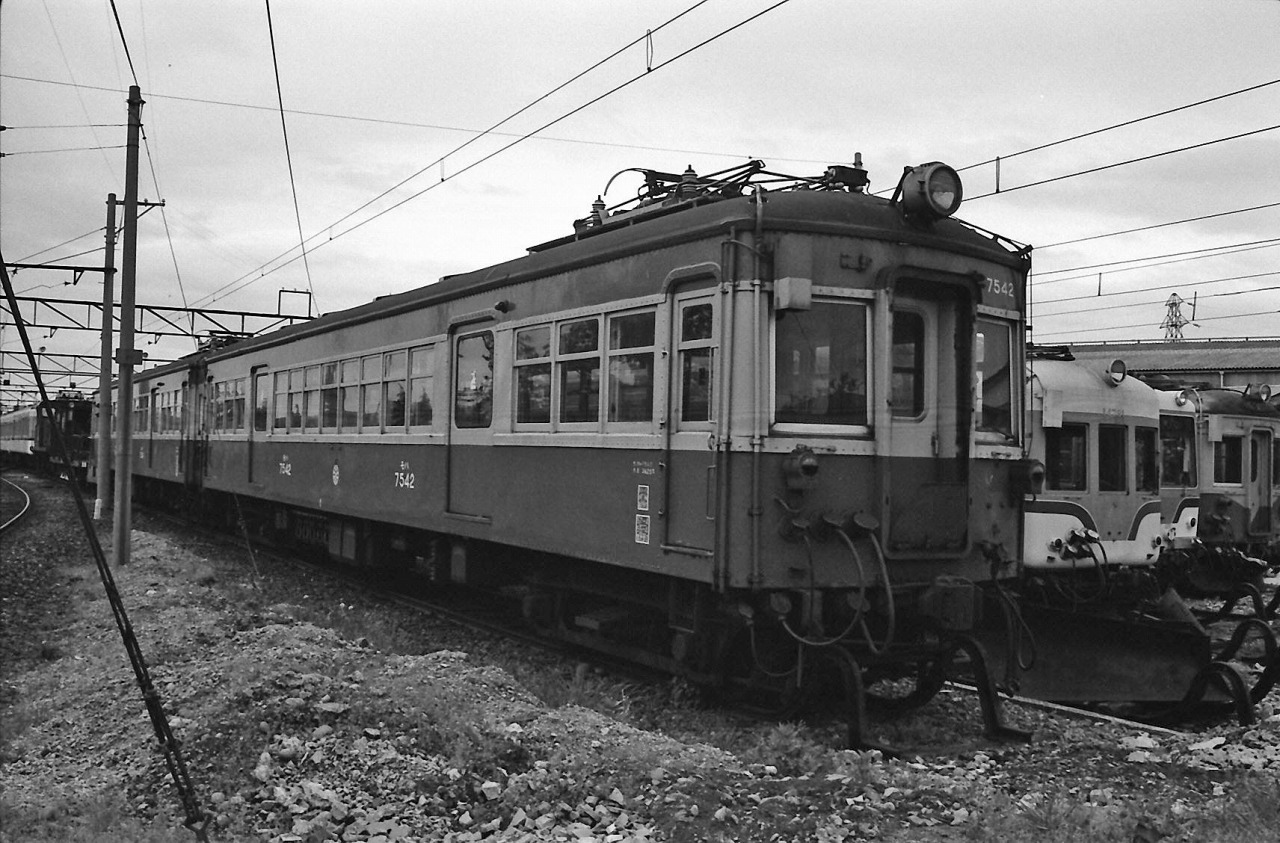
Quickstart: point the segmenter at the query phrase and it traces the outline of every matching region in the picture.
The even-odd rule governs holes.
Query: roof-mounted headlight
[[[932,162],[911,168],[904,173],[900,188],[904,211],[910,216],[932,220],[950,217],[960,206],[963,194],[962,184],[958,173],[952,168],[940,162]]]

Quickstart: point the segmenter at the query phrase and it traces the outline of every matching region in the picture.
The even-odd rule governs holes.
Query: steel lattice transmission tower
[[[1164,329],[1165,333],[1164,338],[1168,340],[1184,340],[1183,327],[1188,324],[1192,324],[1195,317],[1195,302],[1192,303],[1192,315],[1189,319],[1182,314],[1181,307],[1186,301],[1174,292],[1166,302],[1166,315],[1160,327]]]

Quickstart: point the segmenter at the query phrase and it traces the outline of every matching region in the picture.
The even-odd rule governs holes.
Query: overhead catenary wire
[[[1048,331],[1036,331],[1038,338],[1050,337],[1075,336],[1081,334],[1090,334],[1116,330],[1122,328],[1136,328],[1145,327],[1141,325],[1136,325],[1114,326]],[[1274,321],[1280,313],[1280,309],[1274,309],[1249,313],[1228,314],[1219,316],[1197,317],[1195,323],[1201,323],[1228,320],[1243,320],[1253,318],[1265,317]],[[1159,323],[1151,322],[1148,327],[1159,327]]]
[[[319,243],[317,249],[371,222],[510,149],[540,132],[570,117],[701,48],[790,2],[790,0],[779,0],[776,3],[700,42],[665,61],[589,100],[447,176],[442,177],[440,181],[428,186]],[[222,288],[228,294],[239,290],[299,259],[295,256],[230,290]],[[264,270],[266,264],[252,271]]]
[[[292,115],[323,118],[475,135],[482,132],[502,137],[521,137],[520,133],[410,121],[289,108],[285,113]],[[750,153],[660,146],[615,142],[558,136],[541,136],[535,139],[542,142],[689,155],[743,159],[753,158]],[[278,107],[203,98],[148,92],[148,100],[166,100],[277,113]],[[4,73],[1,78],[58,86],[74,87],[112,93],[127,93],[117,88],[82,84]],[[830,159],[769,157],[771,161],[824,165],[831,163]]]
[[[1086,300],[1096,300],[1100,298],[1174,289],[1187,286],[1186,282],[1167,284],[1158,286],[1108,291],[1104,293],[1094,293],[1047,300],[1039,300],[1035,303],[1040,306]],[[1194,282],[1197,289],[1213,284],[1267,277],[1280,274],[1280,270],[1265,272],[1199,281]],[[1095,278],[1095,276],[1080,276],[1082,277]]]
[[[410,181],[428,171],[483,137],[496,133],[498,129],[516,117],[577,81],[637,44],[651,39],[653,32],[659,31],[705,4],[709,0],[700,0],[693,5],[659,25],[656,29],[647,31],[645,36],[634,39],[588,67],[494,123],[489,127],[450,150],[333,222],[312,236],[302,241],[301,248],[305,250],[306,241],[317,237],[345,221]],[[206,295],[205,300],[213,300],[227,288],[243,289],[235,285],[291,253],[291,247],[247,273]],[[653,69],[650,61],[646,73]],[[515,136],[522,140],[528,136]]]
[[[1036,270],[1034,285],[1040,287],[1050,284],[1060,283],[1085,277],[1093,277],[1096,273],[1090,275],[1040,280],[1040,276],[1087,270],[1105,269],[1143,261],[1161,261],[1167,258],[1176,259],[1134,267],[1127,267],[1120,269],[1108,269],[1112,273],[1130,271],[1179,262],[1255,250],[1280,245],[1280,237],[1238,243],[1127,259],[1051,270]]]
[[[1165,116],[1278,84],[1279,78],[1197,101],[1106,126],[996,157],[984,161],[958,168],[958,172],[968,170],[1038,151],[1132,125],[1159,117]]]
[[[126,148],[122,143],[121,145],[110,145],[87,147],[79,147],[52,149],[36,150],[21,150],[14,152],[6,152],[0,153],[0,157],[10,157],[20,155],[47,154],[73,152],[106,150]]]
[[[1001,195],[1023,189],[1040,186],[1116,168],[1206,147],[1280,129],[1280,124],[1273,125],[1160,152],[1086,169],[1019,185],[1008,187],[971,197],[966,197],[966,202]]]
[[[317,309],[321,310],[315,291],[307,258],[306,241],[302,227],[294,172],[288,136],[287,123],[285,116],[277,52],[269,0],[264,0],[265,5],[275,82],[279,105],[280,119],[296,222],[305,274],[312,301],[316,302]]]
[[[1280,207],[1280,202],[1274,202],[1250,207],[1214,213],[1127,229],[1109,232],[1063,241],[1041,245],[1035,247],[1037,253],[1053,248],[1117,236],[1163,228],[1187,223],[1219,218],[1244,213],[1273,208]]]

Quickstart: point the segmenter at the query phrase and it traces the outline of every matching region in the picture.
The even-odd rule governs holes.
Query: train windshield
[[[867,308],[860,303],[814,302],[810,310],[779,311],[776,324],[776,421],[780,424],[867,425],[868,419]]]
[[[1013,391],[1011,379],[1011,361],[1013,357],[1011,349],[1012,333],[1010,324],[981,319],[977,322],[976,335],[975,362],[976,367],[975,382],[977,401],[977,430],[999,433],[1009,437],[1014,435],[1014,418]]]

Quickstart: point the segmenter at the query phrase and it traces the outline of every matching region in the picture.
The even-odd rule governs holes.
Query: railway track
[[[0,477],[0,536],[5,534],[19,523],[31,511],[31,497],[21,486],[5,477]]]

